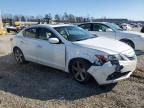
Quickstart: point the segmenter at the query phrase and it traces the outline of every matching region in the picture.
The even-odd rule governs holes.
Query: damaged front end
[[[136,62],[137,64],[136,60],[127,60],[123,57],[120,55],[114,55],[104,56],[96,55],[96,60],[93,64],[88,70],[88,73],[92,75],[98,83],[98,84],[102,85],[100,84],[105,84],[114,83],[120,80],[128,78],[132,73],[135,70],[136,66]]]

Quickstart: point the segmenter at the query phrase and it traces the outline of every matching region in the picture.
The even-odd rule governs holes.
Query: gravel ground
[[[144,75],[143,68],[144,64],[143,61],[144,59],[143,52],[137,51],[138,59],[139,63],[138,64],[138,68],[129,79],[120,82],[116,85],[111,85],[104,87],[99,87],[93,79],[84,85],[78,83],[72,79],[70,75],[61,71],[44,66],[37,64],[33,63],[29,63],[24,65],[20,65],[16,64],[15,60],[14,60],[10,50],[10,43],[9,39],[13,36],[0,36],[0,108],[144,108]]]

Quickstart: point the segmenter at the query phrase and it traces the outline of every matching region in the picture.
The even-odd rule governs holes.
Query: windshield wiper
[[[89,38],[80,39],[74,40],[76,41],[80,41],[89,39],[93,38],[97,38],[95,37],[87,37]]]

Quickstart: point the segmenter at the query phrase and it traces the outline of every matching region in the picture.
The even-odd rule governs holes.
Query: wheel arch
[[[19,49],[22,53],[24,55],[24,54],[20,47],[16,46],[14,46],[12,50],[14,52],[15,49]],[[25,57],[26,56],[24,56],[24,57]]]
[[[12,50],[13,51],[16,49],[18,49],[22,51],[18,46],[14,46]]]
[[[69,73],[71,71],[70,68],[71,64],[72,66],[73,61],[80,60],[86,61],[87,62],[91,64],[92,65],[91,61],[90,61],[87,59],[79,57],[75,58],[71,58],[73,59],[69,60],[68,67]]]
[[[132,43],[135,50],[135,44],[131,39],[125,38],[123,38],[118,41],[124,42],[128,41]]]

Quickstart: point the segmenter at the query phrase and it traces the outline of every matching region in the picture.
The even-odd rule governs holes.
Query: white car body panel
[[[90,31],[91,33],[95,35],[109,38],[114,39],[116,38],[116,33],[112,31],[107,32],[107,33],[100,31]]]

